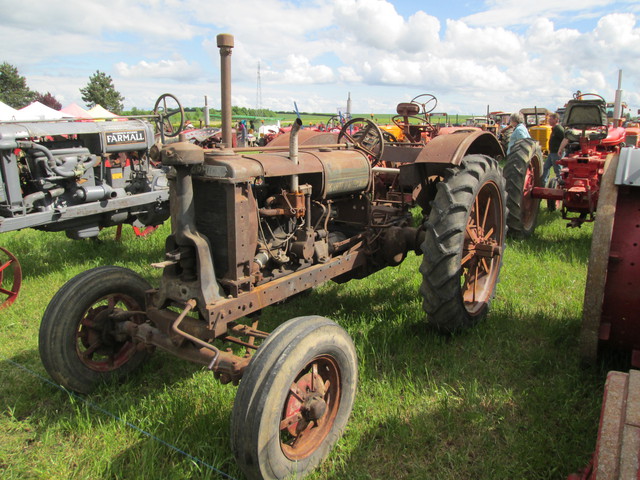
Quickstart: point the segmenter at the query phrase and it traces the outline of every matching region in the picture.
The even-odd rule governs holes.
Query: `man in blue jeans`
[[[552,130],[549,142],[549,153],[544,164],[542,176],[542,185],[546,187],[549,176],[551,167],[553,167],[556,177],[560,177],[560,166],[556,163],[561,157],[561,152],[559,152],[561,142],[564,138],[564,128],[559,123],[559,117],[557,113],[551,113],[548,120],[549,124],[552,128]]]

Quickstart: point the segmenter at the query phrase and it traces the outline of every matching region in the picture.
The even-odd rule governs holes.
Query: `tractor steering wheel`
[[[421,113],[426,115],[436,109],[437,103],[437,99],[434,95],[430,94],[420,94],[412,99],[410,103],[418,104],[421,108]],[[425,101],[419,103],[418,99],[422,99],[424,97]],[[429,107],[427,110],[427,105]]]
[[[183,107],[175,96],[169,93],[165,93],[159,97],[155,104],[153,112],[155,119],[156,125],[162,136],[171,137],[177,136],[183,130],[185,119],[185,115]],[[175,130],[171,122],[171,117],[179,115],[179,125]],[[166,100],[170,100],[169,104]],[[174,101],[176,105],[172,105]]]
[[[345,139],[353,144],[355,148],[361,150],[367,155],[372,166],[376,166],[380,161],[384,148],[384,140],[383,133],[377,125],[368,119],[362,118],[354,118],[345,124],[342,128],[338,136],[338,143]],[[363,123],[364,126],[352,134],[350,131],[355,123]]]
[[[582,93],[578,91],[579,92],[574,93],[573,98],[579,100],[583,100],[585,96],[590,97],[596,97],[594,98],[602,101],[605,102],[605,100],[601,95],[592,93]]]

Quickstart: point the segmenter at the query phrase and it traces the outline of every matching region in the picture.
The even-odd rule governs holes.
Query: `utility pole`
[[[257,80],[256,103],[256,111],[255,115],[259,116],[261,115],[262,103],[262,97],[261,80],[260,65],[260,61],[258,61],[257,72]]]

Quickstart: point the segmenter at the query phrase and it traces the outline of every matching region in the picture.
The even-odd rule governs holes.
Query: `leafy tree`
[[[122,113],[124,97],[116,90],[111,77],[103,72],[97,70],[95,74],[91,76],[86,87],[79,89],[83,99],[90,108],[98,104],[112,112],[118,114]]]
[[[49,92],[45,94],[39,93],[36,94],[35,100],[47,106],[56,110],[60,110],[62,107],[61,103]]]
[[[36,93],[30,90],[27,86],[26,79],[18,73],[18,69],[14,66],[4,61],[0,66],[0,101],[14,108],[21,108],[27,106],[34,100]]]

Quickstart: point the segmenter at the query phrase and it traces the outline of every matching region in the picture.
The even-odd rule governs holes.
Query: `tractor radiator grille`
[[[233,205],[228,205],[227,199],[228,190],[233,188],[232,185],[225,185],[212,182],[206,182],[194,181],[194,196],[196,223],[197,230],[210,241],[216,276],[220,278],[225,274],[228,268],[228,232],[227,217],[229,213],[233,213]]]

